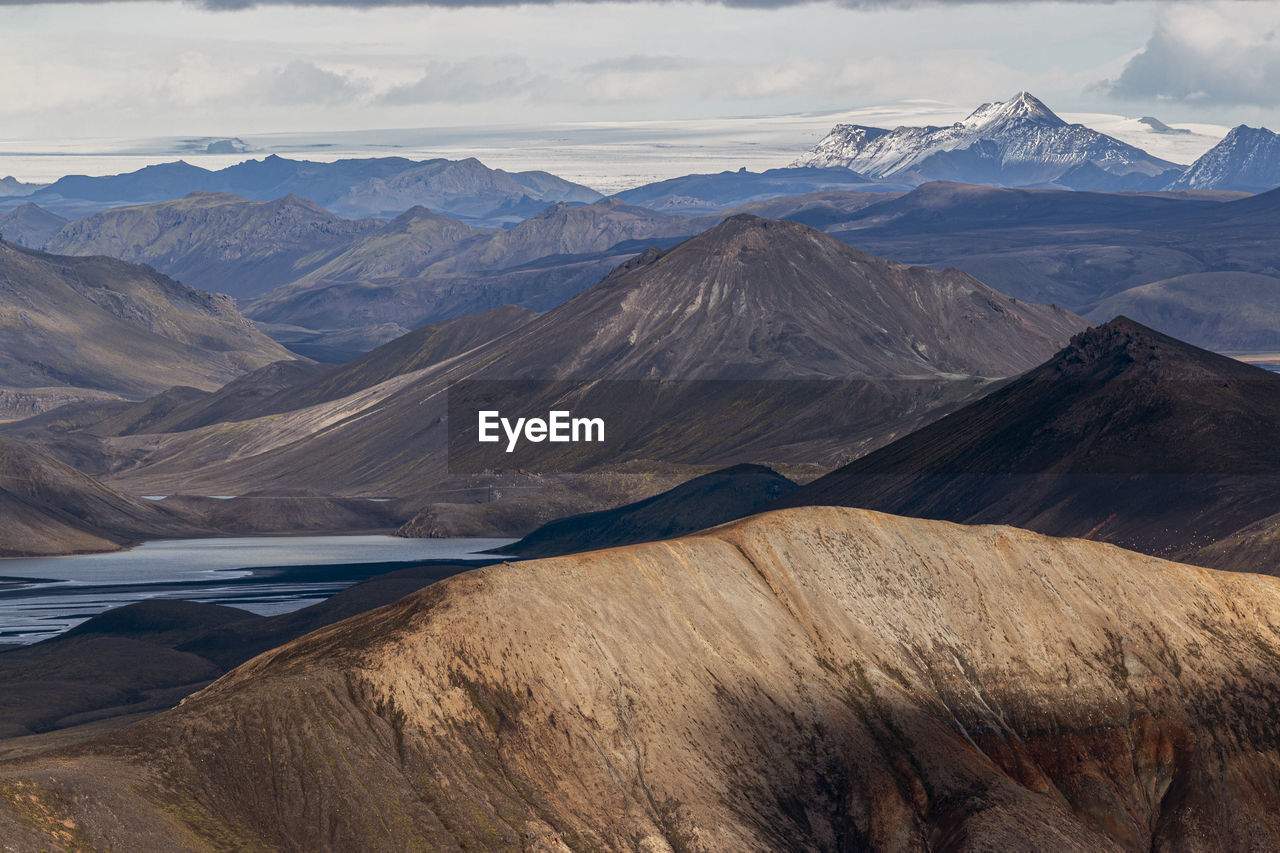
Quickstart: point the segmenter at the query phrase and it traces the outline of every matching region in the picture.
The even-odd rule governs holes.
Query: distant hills
[[[849,169],[829,166],[801,166],[754,173],[743,169],[712,174],[694,174],[653,183],[618,193],[614,196],[627,203],[665,212],[687,215],[710,214],[774,198],[837,190],[880,192],[909,189],[907,184],[875,182]]]
[[[1250,525],[1280,513],[1280,447],[1274,440],[1275,424],[1280,422],[1280,376],[1169,338],[1123,317],[1082,333],[1050,360],[983,398],[784,497],[781,505],[844,505],[957,522],[1010,524],[1054,535],[1094,538],[1142,552],[1280,575],[1280,552],[1269,537],[1253,541],[1248,561],[1221,562],[1225,554],[1213,546]]]
[[[350,220],[334,215],[315,204],[292,195],[271,201],[251,202],[230,194],[197,192],[175,200],[112,209],[72,222],[47,241],[48,251],[69,255],[102,255],[151,266],[189,285],[238,297],[250,297],[280,283],[290,281],[346,249],[352,241],[380,230],[384,224],[374,219]]]
[[[1105,301],[1131,288],[1189,275],[1246,273],[1280,277],[1280,253],[1267,235],[1280,221],[1280,194],[1197,190],[1161,193],[1121,193],[990,187],[932,181],[906,193],[835,189],[754,201],[728,211],[695,216],[659,212],[613,199],[589,205],[554,204],[509,229],[482,229],[418,206],[387,222],[341,219],[297,197],[256,203],[225,195],[206,195],[111,210],[69,224],[49,244],[74,255],[103,253],[149,264],[192,285],[242,296],[242,310],[303,355],[342,361],[417,326],[513,304],[545,312],[597,282],[616,265],[649,247],[666,248],[739,211],[811,224],[860,249],[905,262],[962,269],[999,290],[1026,301],[1055,303],[1104,321]],[[1163,314],[1142,314],[1161,329],[1228,328],[1230,302],[1175,308],[1166,293]],[[1241,348],[1227,336],[1214,333],[1189,340],[1216,349]],[[1273,321],[1258,302],[1251,323],[1264,327]],[[1180,289],[1174,302],[1191,297]]]
[[[7,176],[0,179],[0,197],[17,196],[24,196],[41,189],[44,185],[32,183],[27,183],[20,181],[12,176]]]
[[[824,228],[839,239],[879,255],[907,262],[962,269],[997,289],[1021,299],[1059,304],[1086,314],[1102,301],[1130,288],[1184,275],[1211,272],[1247,272],[1273,276],[1280,273],[1280,250],[1268,235],[1280,224],[1280,190],[1253,196],[1206,191],[1186,194],[1094,193],[932,183],[877,205],[866,206]]]
[[[1276,602],[1275,579],[1192,568],[1090,542],[1054,539],[1006,527],[975,528],[827,507],[766,514],[685,539],[468,572],[261,654],[170,711],[69,747],[19,756],[1,764],[0,832],[17,849],[55,848],[73,827],[77,846],[145,851],[178,848],[352,850],[379,846],[429,850],[772,850],[909,849],[1098,851],[1275,848],[1280,842],[1278,764],[1272,741],[1280,643],[1266,617]],[[198,624],[213,638],[223,623],[237,652],[256,625],[226,609],[149,605],[104,615],[61,643],[66,657],[97,632],[99,654],[136,643],[154,680],[218,671],[158,647],[169,633],[194,658],[210,644],[180,639]],[[265,637],[281,637],[286,617],[257,621]],[[32,672],[45,649],[14,651]],[[132,667],[116,665],[104,676],[118,682]]]
[[[256,301],[245,306],[253,318],[317,330],[395,323],[409,328],[514,302],[539,310],[551,308],[598,280],[612,267],[653,239],[684,238],[701,229],[694,221],[608,200],[589,205],[551,204],[509,229],[480,229],[417,205],[386,223],[374,219],[346,220],[296,196],[259,203],[228,194],[194,193],[181,199],[113,209],[75,221],[48,240],[49,250],[74,255],[100,254],[148,264],[191,285]]]
[[[260,160],[250,160],[213,172],[181,161],[145,167],[132,173],[104,177],[66,176],[26,196],[27,200],[53,210],[81,216],[104,208],[181,198],[194,191],[229,193],[260,202],[297,194],[341,216],[356,218],[374,215],[390,218],[418,204],[451,216],[487,224],[520,221],[550,203],[561,201],[589,203],[602,197],[597,192],[543,172],[509,173],[488,168],[473,158],[459,161],[441,160],[414,161],[396,157],[341,160],[329,163],[291,160],[272,155]]]
[[[1102,301],[1086,315],[1099,323],[1121,315],[1194,345],[1223,353],[1257,353],[1280,352],[1280,277],[1246,272],[1219,271],[1178,276],[1125,290]]]
[[[178,384],[213,390],[246,371],[289,357],[289,352],[257,331],[236,309],[232,300],[185,287],[150,269],[103,257],[73,258],[36,252],[7,242],[0,243],[0,416],[25,416],[77,399],[127,398],[140,399]]]

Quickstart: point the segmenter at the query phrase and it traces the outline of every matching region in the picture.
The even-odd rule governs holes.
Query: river
[[[492,559],[492,555],[476,553],[500,548],[512,539],[411,539],[378,535],[270,536],[153,541],[123,552],[54,557],[0,559],[0,643],[29,643],[49,638],[104,610],[147,599],[166,598],[225,604],[267,616],[296,610],[326,598],[366,577],[421,562]]]

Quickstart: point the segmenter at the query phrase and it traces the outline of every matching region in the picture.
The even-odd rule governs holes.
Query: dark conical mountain
[[[498,363],[516,375],[536,378],[743,379],[937,376],[943,374],[996,377],[1019,373],[1084,323],[1063,309],[1016,301],[955,270],[938,271],[895,263],[860,252],[808,226],[743,214],[731,218],[666,252],[652,250],[615,269],[604,281],[529,326],[527,343]]]
[[[1280,376],[1178,341],[1122,317],[1082,333],[1048,362],[978,401],[783,498],[782,505],[838,504],[969,523],[1008,523],[1051,534],[1095,538],[1151,553],[1187,555],[1280,510],[1280,445],[1273,439],[1280,419]],[[1257,566],[1258,570],[1280,570],[1279,563]]]

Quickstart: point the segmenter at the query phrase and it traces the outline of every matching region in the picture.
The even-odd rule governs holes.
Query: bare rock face
[[[685,539],[473,571],[266,653],[165,714],[69,752],[29,758],[0,767],[0,837],[35,847],[62,833],[85,846],[111,849],[465,850],[1263,850],[1280,846],[1280,762],[1274,724],[1280,692],[1280,580],[1189,567],[1087,541],[1060,540],[1005,527],[966,527],[839,508],[809,508],[762,515]]]

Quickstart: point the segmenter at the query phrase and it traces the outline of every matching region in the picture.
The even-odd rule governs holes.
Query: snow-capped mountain
[[[1068,124],[1033,95],[1023,92],[1004,102],[983,104],[964,120],[948,127],[899,127],[893,130],[855,125],[837,125],[816,147],[795,162],[796,166],[845,166],[873,179],[919,183],[936,179],[1013,186],[1054,184],[1089,189],[1159,189],[1177,177],[1183,167],[1080,124]]]
[[[1169,189],[1193,189],[1238,190],[1256,193],[1273,189],[1280,185],[1280,135],[1265,128],[1255,128],[1241,125],[1232,129],[1220,142],[1198,159],[1175,181],[1170,184]]]

